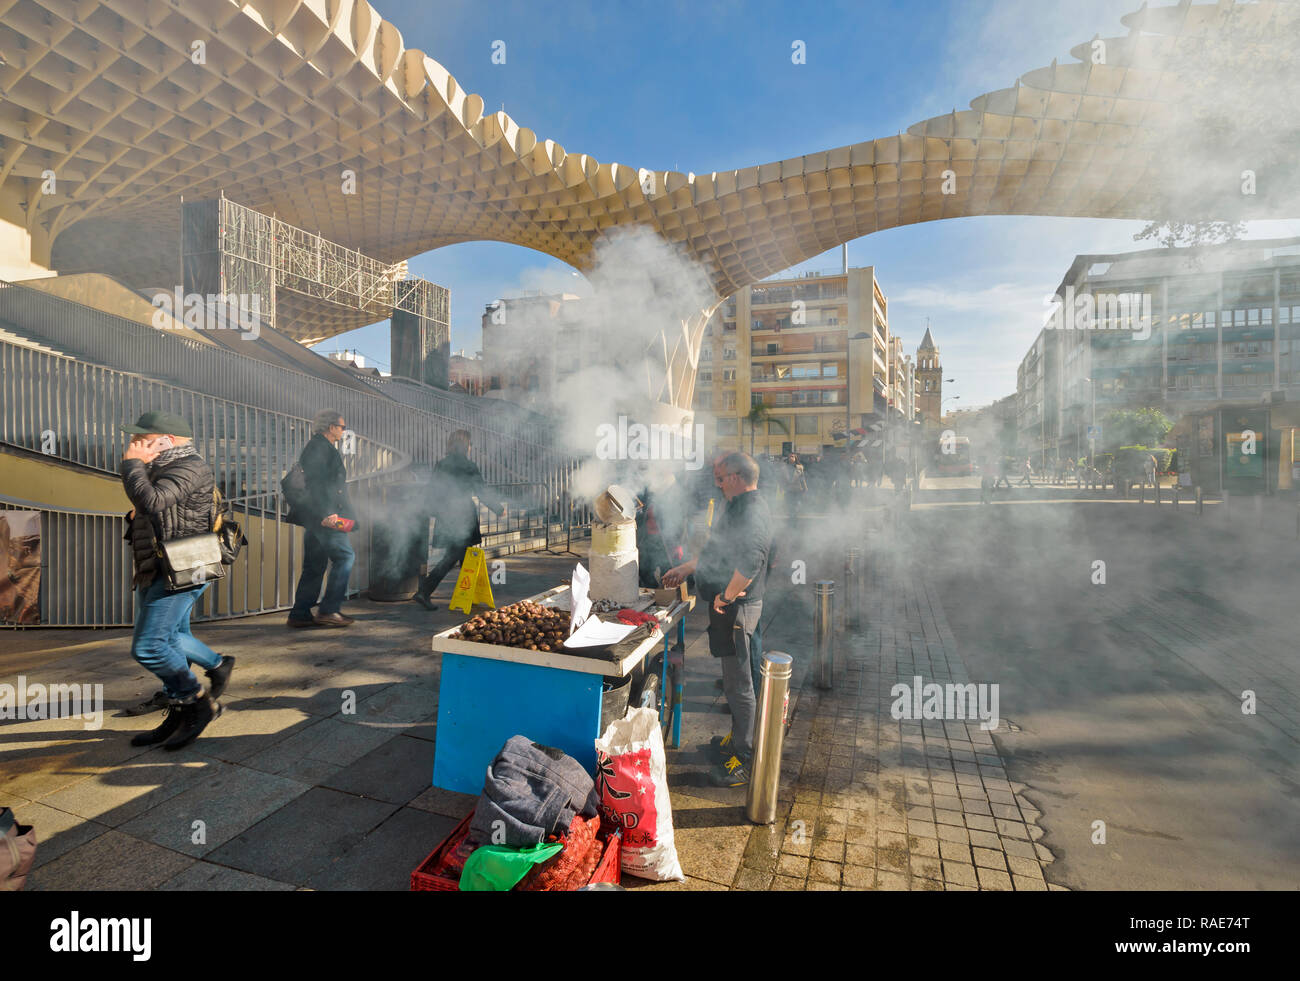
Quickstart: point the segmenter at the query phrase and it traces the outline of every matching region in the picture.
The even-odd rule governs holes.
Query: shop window
[[[819,422],[819,417],[815,415],[800,415],[795,418],[795,435],[816,435],[820,433]]]

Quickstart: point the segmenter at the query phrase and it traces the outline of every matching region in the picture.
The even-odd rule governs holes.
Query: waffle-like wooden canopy
[[[1170,144],[1152,136],[1169,130],[1178,102],[1204,95],[1181,84],[1176,72],[1188,46],[1236,17],[1295,38],[1297,5],[1283,0],[1146,8],[1123,19],[1130,35],[1105,40],[1103,64],[1092,41],[1074,49],[1075,62],[1029,72],[1012,88],[978,97],[968,109],[921,122],[901,134],[738,170],[705,174],[652,172],[571,152],[484,105],[422,51],[405,48],[399,31],[362,0],[0,0],[0,173],[11,203],[59,271],[104,271],[138,287],[176,282],[180,200],[226,196],[390,263],[457,241],[494,240],[524,245],[585,269],[597,237],[612,226],[647,225],[701,264],[719,298],[849,240],[898,225],[962,216],[1000,214],[1148,218],[1176,192]],[[709,306],[679,337],[665,338],[669,401],[682,406]],[[1234,187],[1208,205],[1233,218],[1249,207]],[[57,194],[40,193],[48,171],[57,178]],[[344,193],[345,170],[355,174],[355,194]],[[1278,86],[1296,85],[1295,72]]]

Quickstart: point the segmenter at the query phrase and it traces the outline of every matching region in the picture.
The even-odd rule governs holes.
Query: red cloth
[[[646,623],[658,624],[658,619],[654,615],[647,613],[624,608],[619,611],[616,616],[619,621],[626,624],[635,626]]]

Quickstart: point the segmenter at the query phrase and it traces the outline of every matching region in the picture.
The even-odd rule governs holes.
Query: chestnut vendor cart
[[[451,637],[460,627],[449,628],[433,636],[433,651],[443,653],[432,785],[448,790],[476,794],[482,790],[486,768],[509,737],[518,734],[563,750],[595,774],[595,741],[600,735],[603,680],[607,677],[625,679],[658,650],[664,653],[657,661],[660,716],[668,746],[679,747],[681,724],[681,658],[685,645],[685,616],[694,606],[694,596],[645,611],[657,618],[658,631],[638,630],[623,641],[603,650],[546,652],[470,641]],[[564,606],[570,589],[566,584],[530,598],[526,601],[548,606]],[[670,664],[677,662],[669,689]],[[676,634],[676,651],[670,646],[671,635]]]

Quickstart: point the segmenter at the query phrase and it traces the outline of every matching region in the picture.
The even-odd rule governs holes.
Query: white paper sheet
[[[589,617],[564,644],[565,648],[573,649],[610,646],[622,640],[636,629],[635,625],[603,621],[596,617]]]
[[[573,636],[577,628],[581,627],[584,622],[588,620],[592,604],[589,598],[590,573],[583,565],[577,564],[571,577],[570,592],[571,597],[569,635]]]

